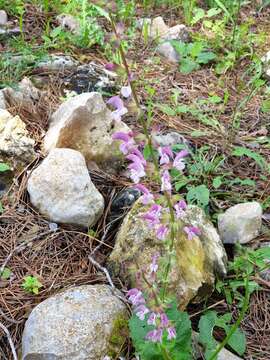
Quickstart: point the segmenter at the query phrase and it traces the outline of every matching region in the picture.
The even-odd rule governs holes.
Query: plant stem
[[[224,339],[219,345],[209,359],[210,360],[215,360],[218,354],[224,347],[227,344],[231,337],[240,325],[248,308],[249,302],[249,295],[250,297],[249,288],[249,277],[247,274],[245,281],[245,295],[243,305],[239,316],[237,320],[231,328],[227,335]]]
[[[159,166],[158,161],[155,155],[151,137],[148,132],[147,126],[147,122],[144,117],[144,113],[141,107],[136,91],[135,84],[132,78],[126,58],[124,50],[122,46],[121,39],[117,31],[113,17],[111,13],[109,15],[113,30],[115,34],[119,47],[120,54],[130,85],[132,93],[136,106],[138,110],[138,118],[142,125],[144,134],[146,137],[151,157],[153,161],[157,177],[160,183],[161,183],[159,172]],[[168,263],[166,267],[163,280],[164,284],[162,294],[162,300],[164,301],[166,293],[168,276],[170,271],[172,257],[171,253],[173,249],[176,235],[173,225],[175,222],[175,218],[172,201],[169,193],[165,191],[164,195],[170,212],[170,220],[171,224],[170,235],[170,240],[169,251],[170,251]]]
[[[163,359],[168,360],[172,360],[172,359],[166,348],[164,346],[160,345],[160,349],[163,357]]]

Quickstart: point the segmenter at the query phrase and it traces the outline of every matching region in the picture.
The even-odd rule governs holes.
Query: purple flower
[[[173,168],[174,166],[177,170],[181,171],[185,168],[184,157],[185,157],[190,153],[186,150],[183,150],[179,152],[176,156],[173,163]]]
[[[160,327],[159,329],[151,330],[153,331],[148,332],[146,336],[146,340],[147,340],[151,341],[155,343],[158,342],[162,342],[162,339],[163,331]]]
[[[156,231],[156,235],[159,240],[164,240],[166,237],[169,231],[168,227],[167,227],[164,225],[160,225]]]
[[[144,168],[144,161],[138,156],[134,154],[131,154],[127,156],[127,159],[133,161],[128,167],[129,168],[131,172],[130,177],[133,181],[135,183],[139,183],[141,177],[144,177],[146,174]]]
[[[161,185],[161,191],[166,191],[171,192],[172,186],[171,187],[170,175],[168,170],[165,170],[162,175],[161,180],[162,184]]]
[[[143,304],[139,305],[135,310],[135,314],[139,317],[139,319],[143,321],[145,317],[146,314],[149,313],[149,309],[144,305]]]
[[[178,220],[179,219],[183,217],[185,213],[185,211],[187,207],[187,205],[185,201],[184,200],[180,200],[179,202],[174,205],[174,208],[176,212],[176,216]]]
[[[201,233],[200,229],[194,226],[185,226],[183,230],[185,231],[187,235],[189,240],[192,240],[194,236],[197,236],[201,234]]]
[[[115,132],[112,136],[113,140],[121,140],[122,142],[122,143],[119,148],[120,148],[120,151],[125,155],[129,153],[134,147],[135,143],[133,138],[132,136],[132,132],[127,133],[121,132]]]
[[[114,71],[116,67],[117,66],[113,63],[108,63],[105,65],[105,69],[110,71]]]
[[[171,163],[170,162],[170,158],[173,158],[173,154],[171,148],[169,146],[165,146],[163,147],[159,147],[158,150],[160,157],[160,165],[167,164]]]
[[[174,327],[170,327],[168,328],[167,329],[168,334],[167,338],[168,340],[175,339],[176,337],[176,331]]]
[[[158,253],[154,255],[153,255],[152,259],[152,263],[150,265],[150,270],[152,274],[157,272],[158,268],[158,266],[157,261],[159,257],[159,253]]]
[[[127,297],[130,302],[135,306],[140,305],[145,303],[145,298],[144,300],[143,293],[141,291],[136,288],[132,288],[134,289],[130,289],[127,293]]]
[[[120,91],[121,95],[125,98],[129,98],[131,96],[132,92],[131,87],[129,86],[123,86]]]
[[[112,115],[115,121],[120,121],[122,116],[126,114],[128,111],[124,104],[122,100],[119,96],[112,96],[106,103],[114,107],[116,110],[112,112]]]
[[[161,313],[160,316],[161,326],[164,327],[168,327],[169,323],[169,320],[166,314],[165,313]]]
[[[143,195],[141,199],[142,203],[145,205],[146,205],[152,201],[154,197],[153,196],[150,192],[145,186],[141,184],[138,184],[134,187],[143,193]]]
[[[156,321],[157,315],[156,313],[152,312],[149,317],[147,321],[147,324],[150,325],[156,325]]]
[[[160,222],[161,206],[156,204],[153,204],[149,210],[144,214],[143,214],[142,218],[147,221],[150,228],[152,228],[159,224]]]
[[[132,150],[132,154],[130,155],[135,155],[139,158],[140,158],[141,161],[144,166],[146,165],[146,161],[143,156],[143,155],[137,148],[133,148]],[[131,156],[129,159],[128,157],[128,159],[133,161]]]

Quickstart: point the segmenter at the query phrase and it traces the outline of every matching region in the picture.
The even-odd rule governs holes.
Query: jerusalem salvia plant
[[[131,303],[132,313],[129,323],[130,333],[137,358],[141,360],[156,360],[160,359],[171,360],[188,360],[193,358],[192,351],[192,331],[190,319],[186,312],[179,311],[176,296],[170,288],[170,272],[176,260],[175,245],[179,233],[183,233],[189,241],[200,235],[200,229],[184,222],[184,217],[187,206],[186,202],[178,195],[172,193],[171,172],[176,170],[182,172],[185,168],[185,159],[189,154],[188,150],[184,149],[177,151],[168,146],[160,147],[153,139],[151,132],[148,128],[148,119],[140,105],[135,87],[134,75],[130,71],[116,26],[113,15],[109,15],[122,61],[126,73],[128,85],[121,88],[121,96],[114,96],[107,101],[108,105],[114,108],[113,115],[116,122],[128,111],[122,99],[132,98],[136,105],[138,112],[137,119],[143,129],[143,134],[132,132],[117,132],[113,133],[113,139],[119,142],[121,151],[129,163],[128,167],[131,180],[135,183],[134,187],[142,193],[140,200],[142,204],[142,211],[141,216],[149,226],[149,230],[154,231],[157,239],[163,242],[163,254],[157,252],[152,256],[152,260],[148,267],[143,269],[137,268],[136,279],[136,286],[127,292],[127,299]],[[226,325],[228,330],[227,336],[219,347],[213,340],[212,347],[208,344],[203,344],[206,350],[206,360],[216,360],[219,351],[226,345],[236,329],[236,326]],[[107,64],[106,68],[113,70],[114,64]],[[212,340],[212,327],[208,338]],[[152,188],[159,189],[153,193]],[[150,188],[147,184],[155,184]]]

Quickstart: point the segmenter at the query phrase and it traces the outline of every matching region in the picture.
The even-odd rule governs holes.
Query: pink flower
[[[138,184],[134,187],[143,193],[143,195],[141,199],[142,203],[145,205],[146,205],[152,201],[153,201],[154,196],[153,198],[153,196],[150,192],[145,186],[141,184]]]
[[[157,261],[159,257],[159,253],[156,253],[158,254],[153,255],[152,259],[152,263],[150,265],[150,270],[153,275],[154,272],[154,275],[157,271],[158,270],[158,266]]]
[[[179,219],[183,217],[185,213],[185,211],[187,207],[187,205],[185,201],[184,200],[180,200],[179,202],[174,205],[174,208],[176,212],[176,216],[178,220]]]
[[[201,233],[200,229],[194,226],[185,226],[183,230],[185,231],[187,235],[189,240],[192,240],[194,236],[197,236],[201,234]]]
[[[106,103],[114,107],[116,110],[112,112],[112,115],[115,121],[120,121],[122,116],[126,114],[128,111],[124,104],[122,100],[119,96],[112,96]]]
[[[136,288],[132,288],[134,289],[130,289],[127,293],[127,297],[128,299],[132,304],[133,305],[135,306],[146,303],[145,302],[145,298],[144,300],[143,293],[141,291]]]
[[[144,305],[143,304],[139,305],[135,310],[135,314],[139,317],[139,319],[143,321],[145,317],[146,314],[149,313],[149,309]]]
[[[115,132],[112,136],[113,140],[121,140],[122,142],[119,148],[120,148],[120,151],[125,155],[129,153],[134,147],[135,143],[133,138],[132,135],[133,135],[132,132],[127,133],[121,132]]]
[[[171,187],[170,175],[168,170],[165,170],[162,175],[161,180],[162,184],[161,185],[161,191],[166,191],[171,192],[172,186]]]
[[[129,98],[131,96],[132,92],[131,87],[129,86],[123,86],[120,91],[121,95],[125,98]]]
[[[147,221],[150,228],[152,228],[159,224],[160,222],[161,206],[156,204],[153,204],[149,210],[144,214],[143,214],[142,218]]]
[[[144,168],[144,161],[146,160],[143,160],[138,156],[134,154],[131,154],[127,156],[127,159],[133,161],[128,167],[129,168],[131,172],[130,177],[133,181],[135,183],[139,183],[140,179],[146,175]]]
[[[152,312],[149,317],[147,321],[147,324],[150,325],[156,325],[156,321],[157,315],[156,313]]]
[[[162,342],[163,331],[160,327],[159,329],[151,330],[153,331],[148,332],[146,336],[146,340],[147,340],[151,341],[155,343],[158,342]]]
[[[167,227],[164,225],[160,225],[157,230],[156,233],[157,238],[160,240],[164,240],[166,237],[169,231],[168,227]]]
[[[187,156],[190,153],[186,150],[183,150],[179,152],[176,156],[173,163],[173,168],[174,166],[177,170],[182,171],[185,167],[184,159],[183,158]]]
[[[168,340],[175,339],[176,337],[176,331],[174,327],[170,327],[168,328],[167,329],[168,334],[167,338]]]
[[[171,148],[169,146],[165,146],[163,147],[159,147],[158,150],[160,157],[160,165],[167,164],[171,163],[170,162],[170,158],[173,158],[173,154]]]
[[[161,326],[163,327],[167,327],[169,324],[169,320],[166,314],[165,313],[161,313],[160,316]]]
[[[110,71],[114,71],[116,67],[117,66],[113,63],[108,63],[105,65],[105,69]]]
[[[144,166],[146,165],[146,161],[143,156],[143,155],[138,149],[134,147],[132,150],[132,154],[129,155],[136,155],[141,161]],[[131,156],[126,158],[128,158],[128,159],[133,161],[132,157]]]

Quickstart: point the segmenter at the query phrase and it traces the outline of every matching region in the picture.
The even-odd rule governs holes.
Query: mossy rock
[[[216,276],[223,277],[226,273],[227,256],[222,243],[216,230],[213,225],[208,219],[203,210],[195,206],[189,206],[183,220],[184,224],[188,224],[199,227],[201,231],[201,236],[189,240],[183,230],[179,230],[174,247],[176,257],[169,276],[169,284],[168,288],[172,293],[176,295],[180,308],[184,309],[190,301],[199,302],[203,300],[210,295],[213,290]],[[152,257],[157,251],[166,258],[166,249],[164,246],[164,242],[157,239],[153,230],[150,230],[146,222],[142,219],[141,214],[148,210],[138,200],[125,218],[117,235],[115,247],[108,260],[108,266],[115,276],[119,276],[130,286],[136,286],[136,273],[139,269],[148,271]],[[183,225],[179,228],[183,229]]]

